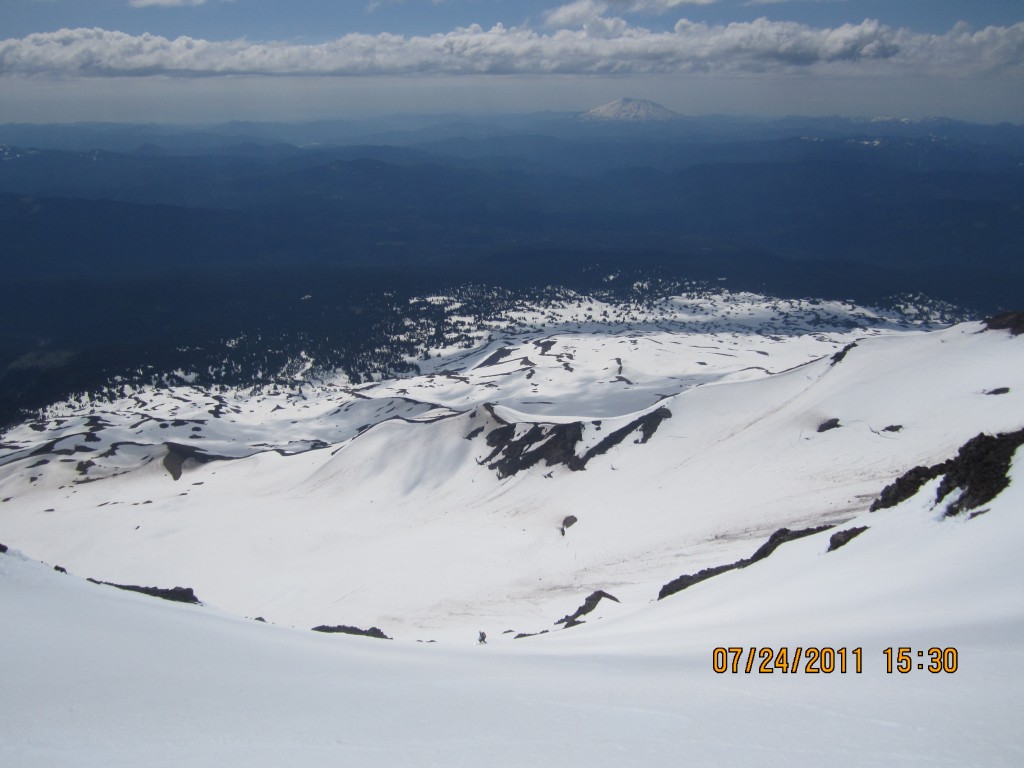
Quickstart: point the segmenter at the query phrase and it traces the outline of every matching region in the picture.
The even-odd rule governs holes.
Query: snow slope
[[[868,511],[884,487],[913,467],[946,461],[978,433],[1011,433],[1024,427],[1024,340],[976,322],[944,328],[851,306],[724,295],[678,298],[652,308],[547,308],[471,349],[436,349],[421,376],[367,384],[303,382],[291,390],[213,393],[194,387],[141,390],[118,402],[62,405],[6,434],[0,447],[0,540],[13,548],[0,561],[4,696],[0,705],[0,758],[17,765],[279,764],[285,755],[313,764],[669,765],[681,760],[738,765],[1019,764],[1023,747],[1013,719],[1022,702],[1016,661],[1023,624],[1020,460],[1011,466],[1009,486],[971,513],[945,517],[938,475],[894,507]],[[718,646],[862,648],[863,673],[715,674],[711,652]],[[958,671],[886,673],[883,648],[957,648]],[[819,529],[758,559],[657,599],[673,579],[748,560],[778,529]],[[83,581],[85,576],[120,584],[193,587],[205,606],[181,606]],[[320,624],[382,628],[392,641],[307,632]],[[569,629],[564,623],[597,591],[608,595]],[[828,552],[833,533],[862,528],[845,546]],[[14,550],[66,567],[66,575],[37,564]]]
[[[0,663],[0,759],[18,766],[276,766],[285,761],[307,765],[516,766],[716,765],[854,766],[1019,765],[1023,747],[1017,719],[1024,701],[1017,664],[1023,621],[1018,543],[1023,533],[1024,478],[1017,463],[1012,484],[981,517],[937,520],[927,488],[899,507],[855,519],[872,527],[841,549],[827,553],[825,533],[788,543],[763,562],[703,583],[630,614],[515,643],[429,645],[306,632],[234,618],[207,607],[177,605],[84,582],[13,553],[0,556],[0,610],[4,617]],[[715,674],[711,649],[724,646],[862,648],[862,673]],[[956,673],[886,673],[883,648],[957,648]]]
[[[425,640],[464,637],[480,626],[492,631],[539,632],[573,610],[594,590],[608,590],[627,606],[646,603],[674,575],[746,557],[776,529],[838,522],[864,510],[885,484],[913,465],[942,460],[975,433],[1021,426],[1020,340],[970,324],[932,333],[849,308],[781,307],[747,296],[716,308],[676,300],[670,314],[616,327],[550,322],[542,333],[511,334],[474,351],[452,351],[434,373],[358,387],[304,384],[298,391],[227,395],[186,388],[138,393],[123,401],[64,413],[10,431],[0,455],[0,520],[5,541],[80,574],[118,583],[192,586],[203,599],[231,612],[305,628],[320,624],[375,625],[396,636]],[[842,426],[818,432],[832,418]],[[579,521],[562,533],[568,515]],[[983,394],[1007,385],[1004,395]]]

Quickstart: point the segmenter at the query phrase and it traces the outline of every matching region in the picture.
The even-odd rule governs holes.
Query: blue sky
[[[529,111],[541,109],[583,109],[625,95],[653,98],[683,113],[772,114],[942,115],[968,119],[1024,121],[1024,2],[1017,0],[521,0],[0,0],[0,120],[144,119],[186,121],[229,119],[305,119],[403,111]]]

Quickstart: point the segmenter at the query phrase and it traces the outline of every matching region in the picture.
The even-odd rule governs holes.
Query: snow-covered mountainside
[[[614,101],[594,108],[582,114],[579,118],[586,121],[598,121],[639,122],[662,121],[677,119],[681,115],[655,102],[643,99],[629,98],[621,98]]]
[[[1024,701],[1014,663],[1024,622],[1019,444],[1024,442],[1024,346],[1018,319],[937,327],[925,319],[835,303],[724,295],[676,298],[627,310],[592,302],[522,313],[474,345],[430,350],[418,376],[353,385],[342,378],[258,391],[141,388],[116,401],[66,402],[5,434],[0,449],[0,540],[13,550],[0,558],[0,609],[5,617],[1,675],[14,687],[0,708],[0,753],[55,765],[99,728],[85,764],[212,762],[210,749],[271,766],[293,750],[306,762],[568,765],[676,764],[681,749],[699,764],[753,765],[770,754],[786,765],[934,763],[1012,765],[1021,752],[1013,715]],[[715,647],[810,647],[844,648],[849,673],[756,673],[714,671]],[[129,697],[137,748],[114,758],[102,743],[122,727],[112,706],[67,723],[67,742],[44,748],[38,714],[65,711],[37,689],[46,673],[79,682],[59,688],[75,708],[97,696]],[[169,746],[161,730],[175,705],[151,700],[150,685],[180,702],[193,678],[204,714],[181,724],[198,740]],[[179,606],[85,582],[80,576],[120,585],[190,586],[204,606]],[[307,633],[313,627],[378,628],[394,642]],[[888,648],[911,647],[911,672],[886,672]],[[127,660],[126,684],[103,676],[122,661],[121,646],[144,648]],[[928,673],[929,648],[949,649],[940,663],[958,670]],[[226,691],[242,692],[240,711],[228,714]],[[285,715],[279,691],[306,703]],[[804,733],[798,751],[784,735],[798,723]],[[66,569],[54,575],[24,556]],[[482,629],[487,648],[470,647]]]

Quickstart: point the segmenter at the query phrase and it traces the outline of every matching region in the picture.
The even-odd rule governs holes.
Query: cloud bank
[[[671,31],[657,32],[630,25],[620,18],[589,13],[599,6],[663,8],[680,4],[678,0],[581,0],[556,10],[566,27],[544,34],[525,27],[495,26],[487,30],[475,25],[428,36],[351,34],[323,44],[298,44],[285,42],[211,41],[188,37],[170,39],[152,34],[134,35],[101,29],[67,29],[0,41],[0,75],[205,77],[222,75],[341,76],[388,75],[542,75],[546,74],[613,75],[818,72],[832,74],[963,76],[994,75],[1015,78],[1024,77],[1024,23],[974,30],[962,23],[941,36],[890,27],[873,20],[831,28],[815,28],[800,23],[762,20],[713,26],[681,19]]]

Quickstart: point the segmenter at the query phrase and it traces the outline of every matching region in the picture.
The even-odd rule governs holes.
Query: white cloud
[[[628,12],[637,12],[662,13],[689,5],[709,5],[718,2],[718,0],[609,0],[615,8],[623,7]]]
[[[546,24],[551,27],[558,28],[577,27],[599,18],[603,14],[609,9],[609,4],[603,0],[574,0],[576,1],[548,11],[544,14]]]
[[[307,75],[356,75],[595,74],[638,75],[702,72],[727,73],[801,72],[879,76],[913,74],[957,77],[986,73],[1024,79],[1024,23],[975,31],[963,24],[940,36],[892,28],[871,20],[829,29],[761,19],[752,22],[710,25],[680,20],[670,32],[654,32],[629,25],[621,19],[595,16],[581,29],[559,29],[545,35],[527,28],[496,26],[486,30],[477,25],[428,36],[351,34],[323,44],[309,45],[280,42],[210,41],[187,37],[169,39],[152,34],[134,35],[100,29],[68,29],[0,41],[0,75],[118,76]]]
[[[547,25],[555,28],[576,27],[592,22],[609,11],[627,14],[636,13],[646,13],[661,14],[688,5],[710,5],[719,0],[574,0],[574,2],[559,6],[544,13],[544,18]]]

